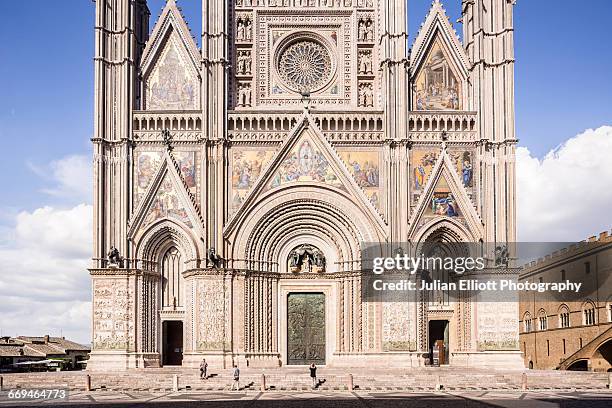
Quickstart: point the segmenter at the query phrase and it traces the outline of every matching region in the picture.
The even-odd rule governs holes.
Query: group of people
[[[240,391],[240,370],[236,364],[233,364],[232,369],[232,375],[233,381],[230,390]],[[208,364],[205,359],[202,359],[199,367],[200,373],[200,379],[205,380],[209,378],[208,373]],[[313,362],[309,367],[310,377],[312,381],[312,388],[314,389],[318,386],[318,382],[316,373],[317,369],[316,365]]]

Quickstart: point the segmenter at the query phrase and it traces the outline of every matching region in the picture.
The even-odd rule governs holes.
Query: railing
[[[166,112],[144,111],[136,111],[133,115],[133,131],[143,131],[160,132],[164,130],[177,131],[201,131],[202,125],[201,112],[193,111],[186,112],[170,111]]]

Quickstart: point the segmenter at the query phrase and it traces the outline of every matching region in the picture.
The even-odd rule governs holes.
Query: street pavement
[[[162,391],[157,392],[81,391],[70,391],[67,400],[42,399],[29,401],[9,399],[7,390],[0,393],[0,407],[20,406],[87,407],[110,405],[114,408],[126,408],[150,406],[154,408],[174,407],[265,408],[388,408],[411,407],[419,408],[440,407],[493,407],[516,408],[522,407],[571,408],[595,408],[612,407],[612,392],[606,390],[565,392],[551,391],[460,391],[421,392],[391,391],[380,392],[348,391],[269,391],[265,392],[247,391],[223,391],[209,392],[187,391],[172,392]]]

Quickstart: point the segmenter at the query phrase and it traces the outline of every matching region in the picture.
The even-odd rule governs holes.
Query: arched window
[[[547,315],[544,309],[540,309],[538,315],[539,329],[540,331],[544,331],[548,329],[548,326]]]
[[[583,325],[593,325],[596,323],[595,320],[595,308],[593,303],[589,301],[588,301],[584,303],[583,308]]]
[[[559,309],[558,315],[559,317],[559,328],[566,328],[570,327],[570,314],[569,309],[567,305],[563,304]]]
[[[529,312],[525,312],[524,316],[523,317],[524,332],[527,333],[531,332],[532,330],[532,321],[531,316]]]
[[[174,308],[183,306],[183,298],[182,294],[183,288],[183,279],[182,275],[183,265],[180,252],[174,245],[166,251],[161,260],[162,308]]]

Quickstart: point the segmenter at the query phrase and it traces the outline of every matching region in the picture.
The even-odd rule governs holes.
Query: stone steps
[[[228,390],[233,382],[231,374],[228,370],[218,373],[211,369],[213,376],[205,380],[200,380],[197,370],[160,370],[137,370],[118,373],[76,372],[3,374],[4,389],[37,387],[41,388],[62,387],[82,390],[86,388],[86,374],[90,375],[92,388],[98,390],[172,390],[174,376],[178,375],[180,389],[205,390]],[[493,373],[481,371],[460,372],[449,370],[430,371],[426,370],[403,371],[397,373],[387,370],[376,370],[354,369],[352,373],[354,387],[361,390],[432,390],[440,383],[448,390],[521,389],[522,372],[500,373]],[[585,373],[550,371],[528,371],[527,376],[528,389],[606,389],[608,382],[608,375],[604,373]],[[263,372],[266,376],[267,389],[286,390],[309,390],[311,383],[309,375],[302,370],[289,369],[267,370],[243,369],[241,373],[240,387],[260,391]],[[348,370],[332,369],[318,369],[318,379],[323,381],[319,388],[325,390],[347,390],[348,380]]]

